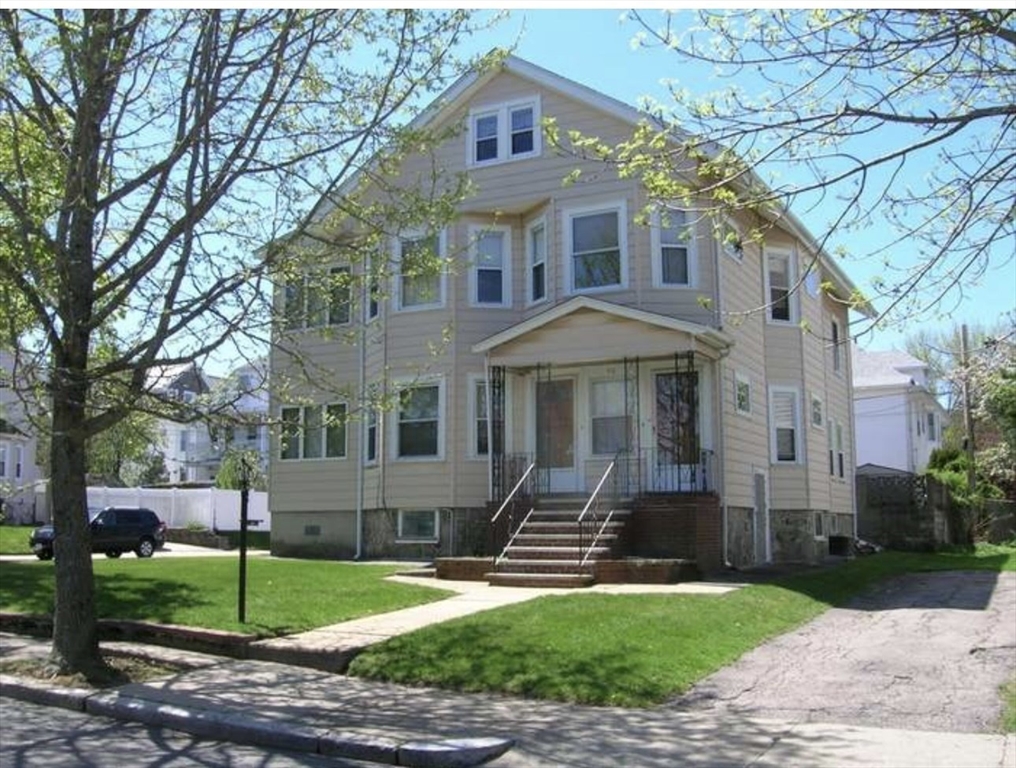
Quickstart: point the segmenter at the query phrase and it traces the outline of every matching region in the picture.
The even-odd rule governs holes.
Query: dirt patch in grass
[[[151,658],[140,654],[105,652],[103,657],[108,669],[100,674],[88,677],[80,673],[70,675],[57,673],[47,658],[41,657],[14,659],[0,661],[0,673],[42,681],[57,686],[96,689],[104,689],[132,683],[141,683],[193,669],[192,665]]]

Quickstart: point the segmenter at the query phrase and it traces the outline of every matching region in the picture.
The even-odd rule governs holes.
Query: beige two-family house
[[[271,451],[270,496],[275,554],[362,557],[499,556],[501,561],[566,560],[653,558],[695,561],[702,570],[820,557],[854,531],[853,455],[847,301],[855,287],[791,214],[766,227],[764,241],[736,235],[756,225],[735,215],[720,226],[692,206],[662,205],[647,220],[641,215],[650,202],[638,182],[550,146],[540,127],[544,118],[612,143],[627,139],[643,115],[623,103],[511,56],[501,67],[462,77],[419,119],[429,127],[454,129],[434,152],[404,159],[401,179],[409,185],[437,168],[468,173],[474,188],[449,226],[395,233],[383,258],[393,266],[383,285],[371,278],[363,302],[356,289],[316,295],[290,280],[276,289],[277,309],[287,317],[272,357],[272,380],[297,379],[287,347],[297,347],[329,387],[305,386],[274,394],[271,413],[283,424]],[[565,533],[546,518],[542,529],[531,522],[550,509],[562,517],[595,519],[565,556],[537,550],[565,543]],[[404,260],[424,245],[452,259],[439,275],[399,269]],[[364,263],[329,262],[327,252],[315,269],[360,274]],[[577,184],[562,183],[576,166],[584,171]],[[376,407],[378,392],[390,394],[391,407]],[[511,510],[491,521],[509,497]],[[537,515],[520,529],[528,508]]]

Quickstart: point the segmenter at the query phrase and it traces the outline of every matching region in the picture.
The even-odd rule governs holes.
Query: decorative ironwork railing
[[[515,482],[511,490],[491,519],[490,524],[490,531],[492,562],[492,569],[496,570],[498,564],[533,511],[536,501],[535,481],[536,477],[536,464],[532,461],[519,478]]]

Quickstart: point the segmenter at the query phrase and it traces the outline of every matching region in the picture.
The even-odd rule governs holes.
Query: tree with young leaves
[[[0,104],[6,153],[0,184],[0,220],[13,257],[0,259],[0,288],[18,295],[16,323],[9,304],[0,308],[5,344],[37,362],[35,380],[20,385],[42,388],[50,408],[50,466],[56,543],[54,628],[51,661],[56,669],[99,676],[106,670],[98,645],[92,568],[85,511],[86,445],[139,407],[173,418],[194,418],[194,407],[156,394],[152,374],[167,366],[205,359],[210,353],[250,355],[249,344],[265,342],[272,321],[269,278],[283,279],[303,267],[302,254],[280,235],[303,234],[311,203],[323,198],[348,215],[369,209],[373,216],[359,223],[368,232],[384,223],[387,211],[359,206],[354,190],[339,199],[333,194],[354,170],[368,170],[382,145],[394,157],[408,144],[426,146],[426,136],[401,130],[418,102],[462,69],[452,52],[473,26],[468,11],[244,9],[0,10]],[[352,262],[362,257],[355,239],[317,227],[315,245]],[[456,184],[438,185],[433,199],[393,200],[425,219],[428,204],[445,211]],[[47,172],[33,158],[55,158],[54,206],[37,206],[35,189]],[[93,357],[100,330],[114,351],[109,357]],[[92,408],[94,394],[102,392],[103,408]]]
[[[807,218],[819,245],[845,256],[856,232],[876,231],[881,238],[873,250],[849,255],[879,262],[882,276],[866,293],[885,322],[953,315],[964,296],[964,289],[985,277],[1011,279],[1015,246],[1016,156],[1012,145],[1016,116],[1016,11],[1001,9],[879,10],[875,9],[640,11],[629,14],[639,29],[634,45],[666,48],[675,56],[669,103],[646,104],[651,120],[621,146],[579,145],[580,150],[616,163],[622,173],[642,178],[653,201],[693,201],[719,216],[738,209],[755,214],[762,224],[749,235],[765,236],[765,225],[789,210]],[[730,86],[706,95],[678,79],[685,64],[699,77],[704,63]]]

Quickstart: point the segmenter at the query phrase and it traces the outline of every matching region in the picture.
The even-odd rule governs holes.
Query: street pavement
[[[458,592],[455,597],[417,609],[411,608],[285,638],[285,642],[261,641],[257,659],[236,660],[150,647],[151,653],[176,654],[190,669],[158,680],[101,691],[58,690],[23,678],[0,677],[0,696],[51,703],[93,713],[180,730],[196,736],[349,759],[365,759],[399,765],[448,766],[475,764],[485,754],[508,748],[489,765],[501,768],[560,766],[662,766],[861,768],[1016,768],[1016,735],[883,728],[813,722],[802,717],[764,718],[731,711],[713,712],[681,711],[669,706],[643,710],[581,706],[492,695],[465,694],[371,682],[280,662],[296,651],[327,654],[364,646],[431,623],[532,598],[555,591],[488,587],[484,584],[442,581],[434,584]],[[692,583],[666,586],[633,585],[593,587],[593,591],[630,591],[720,593],[738,586],[729,584]],[[0,657],[47,653],[49,642],[0,634]]]

